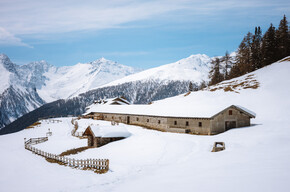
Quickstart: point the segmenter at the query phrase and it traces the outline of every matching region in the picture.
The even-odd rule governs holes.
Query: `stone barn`
[[[191,108],[186,109],[170,108],[170,106],[162,108],[158,106],[148,105],[129,105],[127,106],[118,106],[96,107],[90,108],[87,113],[84,114],[84,117],[89,116],[93,116],[98,117],[102,116],[102,120],[113,121],[133,125],[137,125],[152,129],[163,131],[195,134],[202,135],[212,135],[224,132],[230,129],[235,128],[249,126],[251,118],[255,118],[255,113],[243,107],[236,105],[232,105],[224,108],[220,107],[211,107],[213,108],[206,107],[197,109]]]
[[[88,126],[84,133],[83,132],[83,136],[86,136],[88,139],[88,146],[91,147],[100,147],[109,143],[112,142],[116,141],[129,137],[131,134],[124,128],[116,126],[97,126],[91,125],[93,126]]]

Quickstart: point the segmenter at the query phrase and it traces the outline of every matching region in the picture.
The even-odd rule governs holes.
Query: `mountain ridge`
[[[88,104],[91,104],[95,99],[115,97],[122,95],[128,97],[131,103],[140,104],[145,104],[157,100],[177,95],[188,91],[189,83],[192,82],[195,89],[203,82],[208,80],[208,74],[210,67],[210,62],[211,58],[204,54],[196,54],[173,63],[142,71],[138,73],[132,68],[103,58],[87,63],[78,63],[72,66],[56,67],[44,61],[33,62],[20,66],[14,64],[9,60],[6,61],[15,69],[13,74],[15,81],[22,85],[22,90],[30,90],[35,102],[27,99],[27,103],[22,103],[23,106],[1,109],[3,114],[7,113],[11,115],[5,122],[0,118],[0,127],[7,125],[22,115],[34,109],[32,106],[36,108],[46,103],[57,101],[60,99],[68,100],[68,104],[72,99],[79,104],[75,104],[81,109],[71,109],[65,113],[80,114]],[[10,97],[7,94],[0,99],[0,102],[7,103],[12,103],[18,101],[17,97]],[[22,91],[24,99],[30,96],[24,91]],[[14,96],[18,93],[10,93]],[[9,91],[16,91],[16,89],[12,89]],[[8,57],[2,56],[9,59]]]

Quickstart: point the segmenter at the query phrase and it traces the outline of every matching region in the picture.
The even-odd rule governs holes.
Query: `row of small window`
[[[202,127],[202,122],[198,122],[198,126],[201,127]],[[189,126],[189,122],[187,120],[186,122],[186,126]],[[177,125],[177,121],[174,121],[174,125]]]
[[[200,127],[202,127],[202,122],[199,122],[198,125]],[[189,122],[187,120],[186,122],[186,126],[189,126]],[[177,121],[174,121],[174,125],[177,125]],[[158,120],[158,124],[162,123],[160,122],[162,121]],[[137,116],[136,121],[139,121],[139,119]],[[149,119],[147,119],[147,122],[149,122]]]
[[[114,116],[112,116],[112,119],[114,119]],[[121,117],[118,118],[121,120]],[[107,116],[104,117],[107,118]]]

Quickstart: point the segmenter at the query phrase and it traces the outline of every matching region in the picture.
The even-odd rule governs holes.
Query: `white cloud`
[[[229,10],[238,9],[236,10],[258,7],[269,7],[265,10],[265,14],[268,14],[272,8],[283,7],[290,7],[286,0],[279,0],[275,1],[269,0],[215,0],[86,0],[84,1],[76,0],[0,0],[0,26],[16,36],[23,35],[37,36],[48,35],[59,33],[88,30],[95,30],[122,27],[123,24],[143,20],[167,19],[173,19],[181,15],[181,19],[194,19],[193,15],[197,16],[202,15],[215,15],[225,13]],[[12,35],[10,38],[12,42],[23,44],[20,39]],[[175,15],[176,11],[179,14]]]
[[[25,43],[23,43],[21,39],[16,37],[12,34],[8,32],[8,31],[1,27],[0,28],[0,45],[8,45],[19,46],[23,46],[31,48],[33,47]]]
[[[97,0],[99,1],[91,0],[82,1],[76,0],[66,1],[52,0],[48,1],[36,0],[30,0],[26,1],[22,0],[2,0],[0,3],[0,16],[0,26],[6,28],[14,34],[34,34],[43,33],[47,34],[52,33],[58,33],[75,31],[79,30],[102,29],[118,27],[122,24],[145,19],[165,13],[183,8],[183,5],[178,3],[173,3],[170,1],[141,1],[121,0],[117,1]]]

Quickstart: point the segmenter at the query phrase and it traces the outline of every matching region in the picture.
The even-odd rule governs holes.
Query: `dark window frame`
[[[200,127],[202,127],[202,122],[199,122],[198,125]]]

